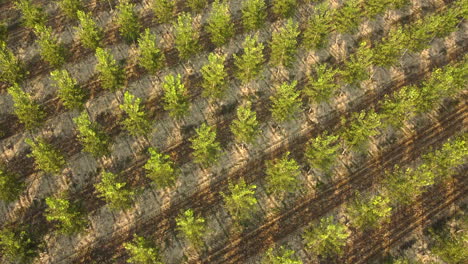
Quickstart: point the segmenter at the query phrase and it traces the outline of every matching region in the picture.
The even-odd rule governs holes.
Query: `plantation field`
[[[258,263],[279,264],[322,263],[468,263],[467,173],[468,83],[468,0],[53,0],[0,0],[0,263]]]

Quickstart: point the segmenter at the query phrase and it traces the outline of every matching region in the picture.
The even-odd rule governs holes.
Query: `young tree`
[[[140,33],[141,27],[138,16],[134,9],[135,8],[135,4],[130,3],[129,0],[119,0],[119,3],[116,7],[118,11],[117,16],[117,24],[119,27],[119,31],[121,35],[126,41],[131,42],[135,41],[138,37]]]
[[[388,1],[376,0],[366,0],[362,2],[363,4],[363,15],[368,18],[373,19],[378,15],[384,13],[386,9],[387,9],[389,5]]]
[[[59,7],[65,15],[71,19],[76,19],[77,17],[77,11],[81,10],[83,7],[81,1],[77,0],[58,0],[57,3]]]
[[[203,9],[207,4],[207,0],[187,0],[187,6],[190,7],[193,12],[197,12]]]
[[[86,221],[84,216],[77,205],[72,203],[66,199],[50,197],[46,197],[46,203],[48,207],[45,211],[45,216],[48,222],[58,222],[58,227],[61,233],[68,234],[72,234],[80,231],[86,226]]]
[[[19,60],[11,50],[7,46],[6,42],[0,40],[0,81],[6,82],[12,84],[18,82],[22,79],[24,75],[24,71],[22,65]]]
[[[216,129],[214,126],[210,126],[205,123],[203,123],[200,127],[196,129],[196,136],[192,137],[190,140],[192,144],[194,162],[203,166],[209,166],[217,161],[221,154],[221,148],[220,144],[216,139]]]
[[[233,121],[230,127],[233,134],[237,142],[249,144],[254,142],[259,133],[261,132],[259,128],[259,124],[256,117],[256,112],[251,110],[251,102],[249,101],[242,105],[237,108],[237,119],[233,120]]]
[[[273,8],[272,6],[273,13],[280,17],[284,18],[289,17],[294,14],[295,8],[296,10],[297,1],[295,0],[273,0]]]
[[[407,120],[414,116],[416,110],[417,100],[419,93],[417,87],[413,86],[405,86],[395,93],[393,98],[391,98],[387,95],[383,101],[382,106],[382,112],[381,117],[384,124],[390,125],[396,128],[401,128],[405,120]]]
[[[243,83],[247,83],[259,75],[263,64],[265,60],[263,54],[264,44],[258,42],[258,35],[252,36],[248,35],[243,44],[244,49],[242,56],[233,55],[234,59],[234,63],[237,68],[237,78],[241,80]]]
[[[129,252],[130,258],[128,259],[128,263],[139,264],[164,264],[160,260],[160,256],[158,250],[155,246],[151,241],[140,236],[135,235],[134,239],[130,242],[123,243],[124,248]]]
[[[94,157],[98,157],[109,154],[109,137],[100,129],[96,123],[91,122],[88,115],[86,111],[83,111],[79,116],[73,119],[79,133],[78,137],[79,141],[83,144],[83,148],[85,152],[90,152]]]
[[[206,29],[210,36],[211,41],[217,46],[221,46],[227,42],[229,38],[231,38],[234,32],[234,23],[231,22],[231,14],[229,8],[229,2],[222,0],[215,0],[212,5],[212,9],[207,22],[208,24]]]
[[[47,17],[42,8],[32,3],[32,0],[17,0],[13,3],[15,4],[15,8],[21,11],[22,15],[22,22],[25,27],[32,29],[37,25],[43,25],[46,23]]]
[[[347,213],[353,226],[360,229],[370,229],[375,228],[379,226],[383,223],[388,222],[391,214],[392,209],[390,206],[390,198],[386,196],[380,195],[374,195],[370,197],[364,197],[358,193],[356,198],[347,206]]]
[[[58,89],[57,93],[63,104],[66,108],[70,109],[75,109],[82,110],[83,106],[86,95],[85,91],[80,87],[75,79],[71,77],[70,73],[65,69],[61,70],[55,70],[50,73],[51,79],[54,83],[54,84]]]
[[[174,13],[175,5],[176,1],[174,0],[153,0],[153,3],[152,8],[156,18],[160,23],[165,23],[167,22],[173,17]]]
[[[405,33],[403,28],[400,26],[391,29],[387,36],[384,36],[380,42],[377,42],[371,50],[371,63],[378,66],[387,67],[395,64],[398,60],[406,48],[408,44],[411,40],[409,35]]]
[[[322,170],[327,173],[330,172],[339,154],[338,150],[340,149],[339,143],[337,144],[339,137],[338,135],[329,135],[326,131],[324,133],[316,137],[309,140],[306,146],[305,155],[307,162],[311,167],[316,168]]]
[[[255,206],[258,202],[254,195],[256,187],[255,185],[247,185],[242,177],[236,184],[229,182],[228,185],[229,195],[223,192],[220,193],[223,198],[226,208],[229,212],[232,217],[235,221],[243,221],[248,220],[252,218],[255,211]]]
[[[97,63],[95,69],[100,74],[99,78],[101,82],[102,87],[110,90],[114,91],[120,88],[124,85],[124,74],[123,70],[117,63],[113,56],[109,50],[98,47],[96,51],[95,55],[97,59]]]
[[[267,188],[268,192],[276,196],[283,197],[287,193],[293,193],[298,190],[299,185],[299,181],[298,177],[301,175],[301,171],[297,161],[289,157],[290,152],[286,152],[283,156],[284,157],[266,161],[266,178]]]
[[[79,26],[74,29],[76,29],[76,33],[82,45],[87,48],[94,50],[101,45],[101,41],[103,37],[103,32],[102,30],[93,19],[91,14],[81,11],[77,11],[77,15],[79,22]]]
[[[57,37],[52,34],[52,28],[38,24],[34,26],[34,31],[38,39],[36,40],[40,48],[40,54],[43,60],[44,60],[54,67],[58,67],[62,66],[65,62],[65,50],[63,45],[59,41]]]
[[[333,10],[331,15],[332,17],[333,25],[334,29],[340,33],[349,33],[357,29],[360,23],[361,19],[361,15],[360,0],[350,0],[346,1],[342,7]]]
[[[371,137],[379,134],[378,128],[381,126],[380,116],[372,110],[368,111],[369,112],[362,111],[358,113],[356,112],[352,114],[351,119],[352,120],[349,126],[345,129],[343,133],[343,137],[344,141],[347,146],[355,148],[355,150],[361,151],[366,149],[370,138]],[[342,119],[342,124],[345,124],[345,119]]]
[[[189,97],[187,89],[181,81],[181,75],[179,74],[175,77],[172,75],[167,75],[164,80],[163,87],[164,94],[163,98],[164,104],[164,109],[169,112],[169,116],[179,118],[186,114],[189,108]]]
[[[296,90],[297,81],[295,80],[289,84],[285,82],[279,86],[277,88],[275,95],[269,97],[272,103],[270,109],[274,121],[279,123],[292,120],[297,115],[301,108],[301,103],[300,92]]]
[[[264,0],[243,0],[242,3],[242,7],[241,11],[242,13],[242,23],[246,31],[251,31],[257,29],[261,27],[265,21],[266,17],[266,5]]]
[[[167,154],[163,154],[159,152],[155,149],[150,147],[148,150],[150,154],[150,157],[144,166],[144,168],[146,171],[146,177],[150,178],[159,188],[162,188],[170,186],[174,184],[177,178],[177,174],[174,163]]]
[[[327,64],[319,64],[316,68],[315,74],[307,76],[307,83],[304,90],[304,94],[308,96],[311,101],[318,103],[327,102],[333,97],[338,86],[335,81],[338,71],[339,70],[328,66]]]
[[[202,95],[211,99],[222,99],[227,87],[227,80],[228,76],[226,71],[224,65],[226,59],[226,55],[221,55],[214,53],[210,53],[208,57],[208,63],[203,66],[200,71],[202,75],[203,80],[202,84],[201,84],[203,88]]]
[[[156,36],[150,32],[149,28],[147,28],[142,36],[138,40],[139,54],[138,59],[139,65],[146,69],[149,73],[154,73],[163,67],[165,62],[165,56],[163,52],[158,48],[156,41]]]
[[[416,174],[413,169],[409,168],[405,169],[401,169],[396,165],[392,173],[387,172],[384,181],[386,196],[393,198],[393,204],[400,205],[406,205],[411,204],[414,200],[414,198],[422,193],[420,186],[426,186],[428,183],[421,179],[422,180],[415,178]]]
[[[36,103],[29,94],[23,91],[18,84],[14,83],[11,87],[8,88],[8,93],[12,96],[14,103],[14,111],[20,122],[24,124],[27,129],[33,129],[38,127],[42,124],[45,119],[46,115],[42,108],[40,104]]]
[[[275,66],[282,65],[288,67],[292,65],[295,56],[297,52],[297,38],[300,32],[297,24],[292,19],[288,19],[287,23],[278,31],[277,31],[272,34],[271,49],[271,63]]]
[[[110,208],[114,210],[118,209],[122,209],[129,208],[133,200],[134,192],[127,187],[127,183],[119,181],[117,175],[109,172],[103,171],[101,174],[101,181],[94,185],[96,190],[98,193],[97,197],[104,199]]]
[[[197,217],[194,213],[192,209],[188,209],[183,213],[179,215],[176,219],[177,230],[182,233],[182,234],[193,246],[198,247],[203,246],[203,236],[205,235],[206,227],[205,219],[201,216]]]
[[[468,234],[465,229],[456,230],[453,234],[448,228],[443,228],[441,234],[436,233],[434,230],[430,230],[431,235],[435,242],[430,251],[436,255],[446,263],[464,263],[468,258],[468,252],[467,248]]]
[[[31,138],[26,138],[25,141],[31,148],[31,154],[26,155],[29,157],[33,157],[35,161],[36,168],[43,171],[47,173],[52,173],[56,174],[60,173],[66,163],[64,158],[62,154],[51,145],[46,142],[42,137],[38,137],[34,140],[29,139]]]
[[[179,56],[183,59],[188,59],[192,55],[199,51],[200,47],[198,42],[199,38],[199,32],[194,29],[192,25],[192,17],[190,14],[183,12],[177,17],[177,21],[174,23],[175,31],[175,46],[179,53]]]
[[[6,258],[6,260],[10,260],[12,262],[29,263],[37,254],[37,242],[33,239],[32,234],[28,232],[22,228],[16,229],[4,227],[0,231],[0,248],[2,253]]]
[[[298,260],[297,258],[293,256],[295,252],[282,246],[275,252],[274,253],[274,248],[269,248],[266,252],[262,260],[262,264],[302,264],[302,261]]]
[[[308,49],[319,49],[324,47],[327,45],[329,36],[331,31],[332,19],[329,13],[329,5],[326,1],[317,5],[314,10],[314,14],[310,16],[309,20],[307,21],[307,25],[303,33],[303,45]]]
[[[20,194],[23,190],[25,186],[24,185],[18,178],[18,175],[11,173],[5,169],[1,165],[0,167],[0,200],[7,202],[11,202],[17,199]]]
[[[344,68],[340,72],[341,76],[345,82],[351,85],[356,85],[365,80],[369,78],[368,68],[371,64],[371,56],[370,49],[365,42],[362,42],[356,53],[351,54],[349,58],[344,62]]]
[[[120,109],[125,112],[126,116],[122,123],[122,124],[130,134],[136,136],[141,135],[145,135],[151,128],[151,124],[146,114],[143,109],[141,109],[141,98],[135,98],[135,96],[126,91],[124,95],[124,100],[123,104],[119,105]]]
[[[311,227],[303,233],[303,238],[307,248],[314,254],[322,256],[328,256],[337,255],[341,254],[348,238],[350,234],[347,228],[344,224],[336,222],[333,216],[320,218],[320,224]]]

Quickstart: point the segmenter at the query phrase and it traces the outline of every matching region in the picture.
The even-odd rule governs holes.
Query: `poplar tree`
[[[303,238],[307,249],[314,254],[324,256],[329,256],[338,255],[342,253],[347,240],[350,235],[350,233],[345,225],[340,223],[336,222],[333,216],[321,218],[320,222],[319,224],[310,226],[303,234]]]
[[[334,29],[340,33],[350,33],[356,29],[357,29],[360,23],[361,19],[361,15],[360,0],[349,0],[344,3],[342,7],[333,10],[331,15],[332,17],[333,25]]]
[[[207,21],[208,24],[206,29],[210,36],[211,41],[217,46],[221,46],[227,42],[232,36],[234,32],[234,24],[231,20],[231,14],[229,8],[229,2],[222,0],[215,0],[212,5],[212,9]]]
[[[20,122],[24,124],[26,128],[30,130],[41,126],[44,121],[46,117],[46,114],[43,110],[42,106],[34,101],[29,94],[23,91],[22,90],[19,85],[15,83],[8,88],[8,92],[13,99],[14,105],[14,111]]]
[[[75,204],[66,199],[61,198],[47,197],[45,201],[46,201],[47,207],[45,211],[45,216],[47,221],[52,222],[56,222],[60,232],[66,234],[72,234],[80,231],[86,226],[86,221],[83,213],[79,209],[79,207]]]
[[[101,42],[103,37],[103,31],[92,18],[91,14],[81,11],[77,11],[77,15],[79,22],[79,26],[75,28],[77,33],[78,38],[84,47],[94,50],[98,47],[101,46]]]
[[[165,61],[165,56],[163,52],[158,48],[156,41],[156,36],[150,32],[149,28],[147,28],[144,33],[140,37],[138,40],[138,44],[139,52],[138,59],[139,65],[146,69],[148,72],[153,73],[162,68],[163,68]]]
[[[370,138],[379,134],[378,128],[381,126],[380,116],[372,110],[365,112],[364,110],[358,113],[356,112],[351,115],[351,122],[348,126],[343,133],[343,138],[346,145],[351,147],[359,151],[366,149]],[[342,119],[342,123],[345,124],[345,119]]]
[[[145,135],[150,130],[151,126],[149,119],[144,111],[141,107],[141,98],[135,98],[135,96],[126,91],[124,95],[124,99],[123,104],[120,104],[119,107],[124,112],[126,116],[122,123],[122,124],[130,134],[134,136]]]
[[[245,144],[253,143],[260,132],[259,125],[258,120],[257,122],[256,112],[251,110],[251,102],[249,101],[242,105],[237,108],[237,117],[232,123],[230,127],[233,134],[237,142],[242,143],[247,143]]]
[[[274,121],[279,123],[291,120],[295,118],[298,113],[301,109],[301,103],[300,92],[296,90],[297,81],[295,80],[289,84],[290,83],[285,82],[276,88],[276,93],[272,96],[270,96],[271,103],[270,110]]]
[[[390,198],[386,196],[380,195],[375,195],[368,197],[363,196],[358,193],[356,198],[347,206],[347,213],[353,226],[360,229],[369,229],[376,228],[385,222],[388,222],[391,214],[392,209],[390,206]]]
[[[133,200],[134,192],[128,188],[127,183],[119,180],[117,175],[110,172],[103,171],[101,174],[101,178],[100,182],[94,185],[99,197],[106,201],[109,207],[114,210],[119,209],[124,209],[129,208]]]
[[[288,19],[286,23],[280,30],[275,32],[272,34],[271,49],[271,63],[275,66],[282,65],[286,67],[290,67],[294,61],[297,50],[297,38],[300,32],[297,24],[292,19]]]
[[[282,197],[287,193],[292,193],[296,192],[299,186],[299,180],[298,178],[301,174],[300,168],[298,162],[289,156],[291,152],[287,152],[280,158],[266,161],[266,175],[267,191],[275,196]]]
[[[3,166],[0,165],[0,200],[7,202],[11,202],[17,199],[18,197],[24,189],[24,185],[19,179],[18,175],[10,172],[6,170]]]
[[[201,10],[208,4],[207,0],[186,0],[188,8],[189,6],[193,12],[197,12]]]
[[[307,163],[312,167],[318,169],[322,170],[327,173],[330,172],[339,154],[340,147],[338,143],[339,135],[329,135],[326,131],[324,133],[316,137],[309,140],[306,146],[305,155]]]
[[[159,188],[163,188],[171,186],[175,183],[177,176],[177,172],[175,168],[174,162],[170,159],[169,155],[158,152],[155,148],[149,147],[148,152],[150,153],[150,157],[144,166],[144,168],[146,171],[146,177],[150,178]]]
[[[174,0],[153,0],[152,9],[158,22],[162,23],[166,23],[167,22],[173,17],[174,13],[175,5],[176,1]]]
[[[282,246],[278,249],[274,251],[274,248],[269,248],[265,253],[263,258],[262,259],[262,264],[302,264],[302,261],[298,260],[297,258],[293,256],[295,252]]]
[[[182,233],[186,240],[188,240],[194,247],[199,247],[203,245],[203,237],[206,232],[206,226],[205,219],[200,216],[196,216],[192,209],[188,209],[179,215],[176,219],[177,230]]]
[[[295,8],[296,10],[297,0],[273,0],[273,8],[272,6],[273,13],[280,17],[284,18],[289,17],[294,14]]]
[[[258,202],[254,195],[256,187],[255,185],[247,185],[244,179],[242,178],[235,183],[229,181],[228,186],[229,194],[222,192],[220,193],[223,198],[226,208],[234,220],[239,222],[248,220],[252,218],[254,213],[256,209],[255,207]]]
[[[57,93],[63,104],[67,109],[76,109],[80,110],[83,108],[84,102],[86,95],[85,91],[79,86],[77,82],[70,74],[65,68],[61,70],[55,70],[50,73],[51,79],[54,83],[54,86],[58,88]]]
[[[235,54],[233,55],[234,59],[234,63],[237,69],[237,78],[241,80],[243,83],[247,83],[259,75],[263,64],[265,60],[263,54],[264,45],[258,42],[258,36],[256,35],[254,36],[247,36],[243,44],[243,54],[239,56]]]
[[[328,2],[324,2],[316,5],[314,11],[313,15],[311,15],[306,24],[303,34],[303,45],[308,49],[317,49],[324,48],[328,43],[328,39],[330,34],[332,22],[332,18],[329,14],[329,7]]]
[[[113,56],[109,50],[98,47],[95,54],[97,61],[96,67],[95,68],[98,73],[101,84],[104,89],[108,89],[112,91],[115,91],[120,88],[124,85],[124,74],[123,70],[117,63]]]
[[[201,84],[203,88],[202,95],[205,97],[212,99],[222,99],[228,86],[227,80],[228,76],[224,64],[226,60],[226,55],[221,55],[214,53],[210,53],[208,57],[208,63],[202,66],[200,71],[202,75],[203,80]]]
[[[327,64],[320,64],[315,67],[315,73],[311,75],[307,76],[307,83],[304,89],[304,94],[309,97],[310,101],[317,103],[328,102],[334,95],[338,87],[335,81],[338,71],[339,70],[328,66]]]
[[[52,34],[52,28],[42,25],[36,24],[34,27],[34,31],[37,37],[37,42],[39,46],[40,50],[40,54],[43,60],[47,62],[54,67],[58,67],[62,66],[65,62],[65,50],[63,45],[59,41],[57,37]]]
[[[155,246],[153,242],[143,237],[135,235],[135,236],[131,242],[125,242],[123,245],[126,250],[130,256],[128,260],[129,263],[140,264],[164,264],[160,260],[160,255],[158,250]]]
[[[5,82],[12,84],[20,81],[24,76],[24,71],[21,63],[15,55],[7,46],[6,42],[0,40],[0,81]]]
[[[72,19],[76,19],[77,17],[77,11],[81,10],[83,7],[81,1],[77,0],[60,0],[56,2],[58,3],[57,4],[62,11],[68,18]]]
[[[91,122],[88,115],[86,111],[83,111],[79,116],[73,119],[73,120],[77,127],[78,133],[79,131],[78,137],[79,141],[83,144],[83,148],[85,152],[91,153],[95,157],[100,157],[109,153],[109,136],[104,133],[99,127],[96,123]]]
[[[242,23],[246,31],[251,31],[260,28],[264,23],[267,15],[266,10],[266,5],[264,0],[243,0],[241,9],[242,15]]]
[[[131,42],[135,41],[138,37],[140,33],[141,27],[138,16],[134,9],[135,8],[135,4],[130,3],[129,0],[119,0],[119,3],[116,7],[118,11],[117,16],[117,24],[119,27],[119,31],[121,35],[126,41]]]
[[[57,174],[61,172],[66,163],[64,158],[62,154],[58,151],[51,145],[46,142],[42,137],[37,137],[34,141],[29,138],[25,139],[25,141],[31,148],[31,154],[28,154],[28,157],[33,157],[35,161],[36,168],[43,171],[47,173],[52,173]]]
[[[34,4],[33,4],[32,0],[17,0],[15,1],[14,2],[15,8],[21,11],[22,15],[22,22],[24,26],[30,29],[32,29],[37,25],[43,25],[46,23],[47,17],[42,8]]]
[[[14,228],[9,227],[5,227],[0,230],[0,248],[3,256],[8,260],[12,262],[29,263],[37,254],[38,242],[34,238],[30,231],[29,233],[24,227]]]
[[[194,29],[192,25],[193,21],[192,17],[190,14],[183,12],[177,17],[177,21],[174,23],[175,31],[175,46],[179,53],[179,55],[182,59],[186,59],[200,50],[200,47],[198,42],[199,38],[199,32]]]
[[[163,98],[164,104],[164,109],[169,112],[169,116],[179,118],[186,114],[189,108],[189,98],[187,89],[181,81],[181,76],[179,73],[176,77],[169,75],[165,76],[163,84],[163,88],[164,94]]]
[[[214,126],[210,126],[205,123],[203,123],[200,127],[195,130],[196,135],[190,139],[192,145],[194,162],[203,166],[208,166],[212,164],[218,160],[220,156],[221,152],[221,148],[220,144],[216,139],[216,129]]]
[[[350,55],[350,57],[344,62],[344,66],[340,73],[341,76],[345,82],[351,85],[356,85],[365,80],[369,78],[368,68],[371,64],[371,56],[370,49],[365,42],[361,42],[360,46],[356,52]]]

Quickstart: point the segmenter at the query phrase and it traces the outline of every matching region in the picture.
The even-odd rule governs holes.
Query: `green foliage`
[[[364,41],[362,42],[359,47],[357,52],[350,55],[349,59],[345,61],[344,65],[344,69],[340,71],[340,73],[345,82],[351,85],[355,85],[369,78],[369,73],[367,68],[371,65],[371,50]]]
[[[179,215],[176,219],[177,230],[182,233],[185,238],[193,245],[196,247],[200,247],[203,243],[203,237],[205,233],[206,229],[206,225],[204,217],[196,217],[192,209],[187,209],[183,214]]]
[[[375,18],[376,16],[385,12],[385,11],[388,7],[389,3],[387,3],[387,0],[364,0],[363,3],[363,15],[371,19]]]
[[[273,0],[273,8],[272,6],[273,13],[280,17],[284,18],[289,17],[294,14],[295,8],[296,10],[297,0]]]
[[[202,75],[203,80],[202,85],[203,88],[202,95],[211,99],[221,99],[223,96],[227,87],[227,78],[228,76],[224,66],[226,60],[226,56],[213,53],[210,53],[208,57],[208,63],[203,66],[200,71]]]
[[[304,90],[304,94],[308,96],[311,101],[318,103],[327,102],[333,97],[338,86],[335,82],[336,77],[338,70],[330,67],[325,64],[319,64],[316,68],[314,75],[310,75],[307,79],[307,83]]]
[[[174,184],[177,177],[177,171],[176,173],[174,162],[170,159],[169,155],[160,153],[155,149],[150,147],[148,150],[150,154],[150,157],[144,166],[146,172],[146,176],[152,180],[158,187],[162,188],[170,186]]]
[[[2,254],[6,257],[6,259],[12,262],[29,263],[37,254],[36,250],[37,248],[37,242],[34,241],[30,233],[25,230],[14,230],[11,228],[3,228],[0,232],[0,246]]]
[[[54,67],[58,67],[62,66],[65,62],[65,50],[63,45],[59,41],[57,37],[52,34],[52,28],[38,24],[34,26],[34,31],[38,39],[36,40],[39,46],[40,50],[40,54],[43,60],[44,60]]]
[[[157,249],[152,242],[140,236],[135,236],[132,242],[127,242],[123,244],[124,248],[129,252],[130,257],[127,261],[128,263],[139,264],[160,264],[164,263],[160,261],[160,257]]]
[[[77,11],[77,15],[79,22],[79,26],[75,28],[77,33],[76,33],[80,41],[84,47],[94,50],[101,45],[101,43],[103,36],[103,31],[92,18],[91,14],[81,11]]]
[[[23,190],[24,188],[24,184],[19,181],[18,176],[18,175],[11,173],[0,166],[0,200],[7,202],[11,202],[17,199],[20,194]]]
[[[37,137],[34,141],[26,137],[25,141],[31,148],[31,154],[26,155],[29,157],[34,157],[35,161],[36,168],[43,171],[47,173],[52,173],[56,174],[60,173],[66,163],[64,158],[62,154],[51,145],[46,142],[42,137]]]
[[[349,126],[345,129],[343,133],[343,137],[344,141],[347,146],[355,148],[357,150],[362,150],[366,149],[369,141],[370,137],[378,135],[379,133],[378,129],[381,125],[380,116],[372,110],[368,111],[369,112],[362,111],[358,113],[356,112],[352,114],[351,118],[351,122]],[[345,124],[345,119],[342,119],[342,123]]]
[[[327,45],[329,36],[331,29],[332,20],[329,14],[328,9],[328,2],[324,2],[319,4],[315,7],[314,14],[308,19],[306,28],[304,29],[303,38],[303,45],[308,49],[318,49],[322,48]]]
[[[98,194],[97,197],[104,199],[111,209],[122,209],[129,208],[133,200],[134,192],[127,187],[127,183],[119,181],[117,175],[109,172],[103,171],[101,174],[101,181],[94,185],[96,190]]]
[[[281,65],[287,67],[291,66],[294,60],[297,50],[297,38],[300,32],[297,24],[292,19],[288,19],[287,23],[278,31],[277,31],[272,34],[271,49],[271,63],[276,66]]]
[[[119,105],[120,109],[125,112],[126,116],[122,123],[122,124],[130,134],[136,136],[141,135],[145,135],[151,129],[151,124],[146,114],[143,109],[141,109],[141,98],[135,98],[135,96],[126,91],[124,95],[124,100],[123,104]]]
[[[83,7],[81,1],[77,0],[58,0],[57,3],[59,7],[66,16],[72,19],[76,19],[77,17],[77,11],[81,10]]]
[[[124,73],[122,68],[118,64],[109,50],[98,47],[95,54],[97,62],[95,69],[99,74],[99,78],[101,82],[102,87],[109,90],[114,91],[120,88],[124,85],[124,81],[123,77]]]
[[[277,87],[275,95],[271,96],[270,99],[272,102],[270,109],[273,118],[275,122],[282,122],[289,121],[295,118],[298,113],[301,109],[301,103],[300,92],[296,90],[297,81],[295,80],[289,84],[286,82]]]
[[[79,141],[83,144],[83,151],[91,153],[94,157],[98,157],[109,154],[109,137],[100,129],[96,123],[92,123],[89,119],[89,117],[86,111],[83,111],[79,116],[73,119],[79,133],[78,137]]]
[[[387,95],[383,101],[382,106],[382,110],[381,117],[384,123],[392,126],[396,128],[401,128],[405,120],[407,120],[413,116],[415,112],[417,103],[418,91],[417,87],[411,86],[406,86],[401,89],[395,93],[393,98],[391,98]]]
[[[0,43],[4,41],[6,42],[8,37],[8,30],[7,23],[3,21],[0,21]]]
[[[333,24],[333,28],[340,33],[350,33],[356,29],[357,29],[360,23],[361,17],[360,0],[347,0],[343,6],[337,9],[333,9],[332,14],[331,13]]]
[[[191,8],[192,11],[197,12],[203,9],[207,4],[208,3],[207,0],[186,0],[187,4],[187,6]]]
[[[174,14],[174,10],[176,1],[174,0],[153,0],[152,8],[156,18],[158,22],[163,23],[167,22],[172,18]]]
[[[7,82],[11,84],[18,82],[22,79],[24,75],[24,71],[20,62],[16,57],[12,51],[8,48],[6,42],[0,40],[0,81]]]
[[[242,23],[246,31],[251,31],[260,28],[264,23],[267,15],[266,10],[266,5],[264,0],[243,0],[242,3],[242,10],[241,8],[242,16]]]
[[[293,256],[295,252],[292,250],[285,248],[282,245],[275,253],[273,248],[269,248],[266,252],[262,260],[262,264],[302,264],[302,261],[298,260],[297,258]]]
[[[388,197],[392,197],[394,204],[399,204],[406,205],[411,204],[415,197],[421,194],[422,192],[420,187],[426,186],[432,184],[431,182],[426,182],[425,179],[418,179],[413,169],[409,168],[401,169],[396,165],[392,173],[388,172],[384,180],[384,184]]]
[[[391,29],[387,36],[383,37],[382,41],[376,43],[374,47],[371,50],[371,63],[378,66],[385,66],[387,67],[395,64],[398,60],[406,48],[409,41],[409,35],[405,34],[403,27],[397,27],[392,29]]]
[[[212,5],[212,9],[210,14],[207,20],[208,25],[206,27],[206,31],[210,34],[210,38],[213,43],[217,46],[221,46],[227,42],[229,38],[231,38],[234,32],[234,24],[231,20],[231,14],[229,8],[229,2],[222,0],[215,0]]]
[[[437,234],[436,232],[432,231],[431,233],[432,237],[435,241],[435,245],[431,248],[431,252],[440,257],[445,263],[456,264],[460,264],[465,263],[468,259],[468,235],[467,231],[462,229],[455,233],[450,233],[450,230],[444,229],[441,234]]]
[[[266,161],[266,178],[267,188],[268,192],[276,196],[283,197],[287,193],[292,193],[296,192],[299,186],[299,181],[298,177],[301,175],[301,171],[299,165],[295,159],[289,157],[290,152],[286,152],[281,158]]]
[[[149,28],[147,28],[142,36],[138,39],[139,53],[138,59],[139,65],[146,69],[149,73],[154,73],[163,67],[165,62],[165,56],[163,52],[159,49],[156,43],[156,36],[150,32]]]
[[[357,196],[351,204],[347,208],[347,213],[353,226],[360,229],[370,229],[375,228],[379,226],[383,223],[388,222],[391,214],[392,209],[390,206],[390,198],[386,196],[380,195],[374,195],[370,197],[363,197],[358,192]]]
[[[135,41],[138,37],[140,33],[141,27],[138,16],[134,9],[135,8],[135,4],[130,3],[129,0],[119,0],[119,4],[116,7],[118,11],[117,18],[116,22],[119,27],[119,32],[124,39],[129,42]]]
[[[257,200],[254,195],[256,187],[255,185],[247,185],[242,177],[236,184],[229,182],[228,187],[230,193],[229,195],[223,192],[220,193],[223,198],[226,208],[229,212],[233,219],[237,221],[243,221],[248,220],[252,217],[255,210],[255,205],[257,204]]]
[[[13,3],[15,4],[15,8],[21,11],[22,15],[22,22],[25,27],[32,29],[37,25],[44,25],[47,19],[46,15],[43,11],[39,6],[33,4],[32,0],[17,0]]]
[[[86,221],[83,214],[79,209],[77,205],[72,203],[66,199],[50,197],[46,197],[46,203],[48,207],[45,211],[45,216],[48,222],[58,222],[59,231],[65,234],[72,234],[80,231],[86,226]]]
[[[46,115],[42,108],[40,104],[34,102],[30,95],[22,90],[18,84],[14,83],[11,87],[8,88],[8,93],[12,96],[14,103],[14,111],[20,122],[24,124],[27,129],[33,129],[38,127],[42,124],[45,119]]]
[[[203,123],[200,127],[195,130],[196,136],[192,137],[190,140],[192,144],[194,162],[203,166],[208,166],[217,161],[221,153],[221,148],[220,144],[216,139],[216,129],[214,126],[210,126],[205,123]]]
[[[325,256],[330,256],[342,253],[343,249],[350,234],[345,225],[340,223],[335,223],[334,216],[328,217],[323,217],[318,225],[312,226],[303,234],[303,238],[305,241],[306,247],[314,254]]]
[[[259,126],[259,122],[257,120],[256,116],[256,112],[251,110],[251,102],[249,101],[242,105],[237,108],[237,119],[233,120],[230,127],[233,134],[237,142],[244,143],[253,143],[260,132]]]
[[[182,117],[188,111],[189,107],[189,97],[187,89],[181,81],[181,75],[179,74],[175,77],[172,75],[167,75],[164,80],[163,87],[164,95],[163,99],[164,103],[164,109],[169,112],[170,116],[178,118]]]
[[[71,109],[75,109],[82,110],[83,106],[86,95],[84,90],[80,87],[75,79],[71,77],[70,73],[65,69],[61,70],[55,70],[50,73],[51,79],[55,85],[58,89],[57,93],[63,104],[66,108]]]
[[[199,32],[195,30],[192,24],[193,20],[191,15],[187,13],[183,12],[177,18],[177,20],[174,24],[175,30],[174,34],[175,40],[174,39],[175,46],[179,53],[179,55],[182,59],[186,59],[200,50],[200,47],[198,42],[199,38]]]
[[[234,63],[237,68],[237,77],[244,83],[246,83],[258,76],[262,68],[262,64],[263,64],[265,60],[263,54],[264,44],[258,42],[258,36],[256,35],[254,36],[247,36],[243,44],[244,48],[242,56],[233,55],[234,59]]]
[[[306,146],[305,155],[307,161],[310,166],[314,168],[320,169],[328,173],[330,172],[339,154],[338,149],[339,151],[340,147],[337,143],[339,136],[335,135],[328,135],[326,131],[323,134],[309,140]]]

